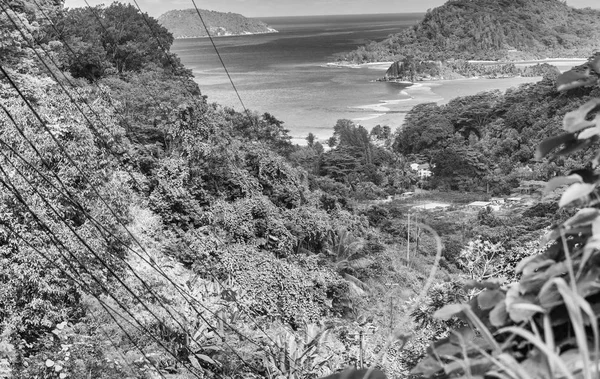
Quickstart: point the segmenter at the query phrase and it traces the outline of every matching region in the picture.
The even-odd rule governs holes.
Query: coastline
[[[381,83],[395,83],[404,86],[398,93],[398,97],[394,99],[382,99],[375,103],[347,106],[354,111],[363,111],[364,115],[350,119],[368,129],[378,125],[387,125],[394,129],[401,127],[408,112],[416,105],[433,102],[442,105],[446,104],[454,98],[473,95],[484,91],[499,90],[504,91],[522,84],[540,81],[541,77],[530,77],[518,75],[510,76],[489,77],[481,76],[450,78],[446,79],[433,77],[425,78],[412,82],[398,79],[398,80],[381,81]],[[540,60],[524,60],[509,62],[519,66],[532,66],[543,63],[556,65],[561,71],[565,71],[576,65],[583,64],[589,60],[581,58],[551,58]],[[329,62],[319,66],[327,68],[348,69],[371,69],[385,72],[394,62],[371,62],[359,64],[348,62]],[[494,61],[489,64],[500,64]],[[377,81],[374,77],[373,81]]]
[[[387,71],[390,65],[394,63],[393,61],[385,62],[371,62],[359,64],[348,62],[328,62],[321,65],[321,67],[332,68],[350,68],[354,69],[367,68],[377,70]]]
[[[472,64],[495,65],[500,65],[513,64],[518,67],[526,67],[544,63],[556,66],[562,71],[567,71],[570,67],[588,62],[588,58],[567,58],[557,57],[555,58],[533,59],[529,60],[501,61],[466,60],[467,62]],[[346,61],[339,61],[335,62],[328,62],[322,65],[322,67],[333,68],[351,68],[356,69],[363,68],[367,68],[376,70],[387,71],[394,61],[374,62],[363,63],[359,64]],[[467,78],[449,79],[435,78],[417,80],[417,82],[447,80],[456,80],[469,79]],[[393,82],[405,84],[410,83],[405,81],[397,81],[391,80],[388,82]]]
[[[270,30],[263,32],[248,32],[233,34],[211,35],[210,37],[216,38],[221,37],[227,37],[244,36],[257,35],[272,34],[279,33],[279,31],[271,28],[268,29]],[[203,36],[180,36],[174,37],[174,39],[179,40],[190,39],[209,38],[209,36],[205,35],[201,35]]]
[[[377,125],[387,125],[394,129],[401,127],[407,114],[414,106],[425,103],[436,103],[440,105],[445,105],[453,99],[459,97],[474,95],[480,92],[496,90],[505,91],[510,88],[523,84],[540,81],[541,77],[515,77],[495,79],[479,78],[470,78],[446,80],[434,80],[415,83],[400,90],[398,94],[400,98],[389,100],[381,100],[377,103],[348,107],[357,110],[363,110],[367,115],[351,119],[369,130]]]

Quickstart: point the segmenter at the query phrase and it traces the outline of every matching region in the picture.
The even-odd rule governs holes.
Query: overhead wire
[[[53,74],[51,70],[40,55],[36,52],[37,57],[41,60],[44,65],[51,74],[52,76],[58,83],[62,89],[76,106],[80,112],[84,117],[92,129],[94,127],[81,108],[79,108],[75,101],[72,97],[60,82],[57,77]],[[153,296],[159,301],[158,295],[154,294],[150,287],[145,282],[135,271],[129,264],[129,263],[124,260],[125,264],[129,267],[134,275]],[[4,7],[1,4],[0,6],[16,28],[18,29],[24,39],[28,40],[27,39],[22,32],[16,23],[12,19]],[[95,191],[95,187],[93,185],[70,157],[68,157],[72,164],[77,168],[80,173],[86,180]],[[166,307],[159,302],[163,307],[179,325],[183,331],[187,331],[185,327],[183,327],[176,317],[174,317]],[[0,68],[8,79],[16,90],[20,93],[19,89],[14,86],[14,84],[8,75],[8,73],[4,71],[4,69],[0,67]],[[66,155],[66,151],[60,144],[52,134],[49,130],[48,132],[53,138],[53,139],[65,154]],[[102,199],[98,191],[96,189],[96,193],[101,199],[107,207],[109,207],[108,203]],[[34,111],[37,117],[42,123],[45,128],[45,124],[41,121],[41,117]],[[111,211],[115,218],[119,219],[115,212]],[[26,102],[28,101],[24,98],[22,99]],[[35,51],[32,45],[31,48]],[[109,265],[106,265],[107,270]],[[32,107],[29,108],[33,111]],[[149,313],[151,311],[148,309]],[[123,283],[120,284],[124,285]]]
[[[59,33],[54,23],[37,3],[37,0],[34,1],[40,10],[53,27],[59,37],[61,41],[69,50],[75,57],[77,59],[76,54],[66,41],[61,38]],[[106,29],[92,7],[87,4],[89,9],[94,15],[94,16],[98,21],[106,33],[107,31]],[[156,40],[160,43],[160,41],[154,30],[151,28],[150,24],[144,16],[144,20],[146,21],[146,24],[151,32],[154,36]],[[256,326],[274,343],[275,341],[265,332],[261,328],[255,320],[253,319]],[[222,282],[211,272],[211,276],[217,281],[218,281],[220,285],[224,286]],[[226,245],[222,240],[215,235],[221,244]],[[143,15],[143,11],[141,9],[138,4],[136,4],[141,14]],[[221,58],[222,65],[224,65],[224,68],[227,72],[227,68]],[[168,55],[164,47],[165,46],[161,46],[164,52]],[[220,55],[215,45],[215,51]],[[193,234],[198,237],[197,232],[196,234],[194,230]],[[191,249],[189,245],[186,240],[187,247]],[[119,114],[118,110],[115,108],[116,113]],[[94,82],[99,89],[100,87]],[[172,61],[169,62],[173,65]],[[236,85],[232,83],[234,87]],[[251,317],[250,315],[247,316]]]
[[[252,317],[251,315],[248,315],[253,321],[256,325],[267,337],[269,339],[273,342],[275,342],[258,324]],[[154,31],[153,30],[147,21],[145,16],[144,15],[144,20],[145,20],[149,28],[154,35]],[[68,49],[74,54],[75,54],[73,50],[67,45]],[[218,50],[216,50],[220,58],[223,65],[224,65],[224,63],[218,52]],[[136,3],[137,7],[138,5],[138,9],[143,15],[143,13],[139,7],[140,6]],[[92,9],[92,11],[97,19],[98,19],[98,17]],[[156,38],[160,45],[160,41],[156,35],[155,36]],[[165,54],[167,54],[167,58],[169,58],[168,52],[165,51]],[[101,26],[104,27],[101,22],[102,21],[98,20],[99,21]],[[243,336],[247,339],[251,341],[252,341],[250,338]],[[43,59],[38,55],[39,59],[43,61]],[[231,81],[231,77],[228,73],[228,75]],[[243,306],[242,308],[245,312],[245,308]],[[224,66],[224,69],[227,70],[226,66]],[[63,86],[63,90],[68,93],[64,88]],[[232,84],[235,88],[235,83],[234,85],[232,81]],[[239,97],[239,91],[238,93],[236,89],[236,94],[237,92]],[[213,278],[217,279],[213,274]],[[199,13],[199,15],[202,20],[202,17]],[[214,40],[213,42],[211,37],[211,40],[213,43],[214,46]],[[46,66],[51,73],[51,71],[46,65]],[[55,76],[55,80],[57,80],[58,82],[58,80]],[[173,62],[169,59],[169,60],[171,63]],[[196,9],[198,12],[197,6]],[[204,23],[205,27],[207,26]],[[46,17],[48,16],[46,15],[45,15]],[[223,243],[222,240],[221,243]],[[88,6],[89,8],[89,3]],[[47,52],[46,53],[48,56]],[[216,49],[216,45],[215,48]],[[54,61],[53,63],[55,63]],[[37,5],[37,2],[36,3]],[[38,6],[39,8],[39,5]],[[91,7],[90,8],[91,10]],[[43,13],[43,10],[42,11]],[[203,20],[202,21],[203,23]],[[59,70],[60,72],[60,69]],[[240,99],[241,101],[241,98]],[[89,107],[89,104],[88,105]],[[246,110],[247,112],[247,109]],[[187,244],[187,241],[186,242]]]
[[[75,260],[85,273],[89,275],[98,285],[104,293],[108,294],[128,315],[134,319],[139,326],[160,346],[169,354],[173,356],[176,360],[180,359],[173,353],[140,322],[135,317],[127,307],[113,294],[106,287],[96,276],[87,269],[86,265],[82,263],[80,259],[62,242],[50,228],[31,208],[27,203],[19,191],[9,178],[8,174],[0,164],[0,171],[5,179],[0,178],[0,183],[15,196],[18,202],[22,204],[35,221],[53,241],[53,243],[58,245],[67,251],[73,260]],[[58,249],[59,253],[64,260],[77,272],[69,259]],[[8,228],[14,232],[14,230],[8,223],[3,223],[4,228]],[[29,247],[34,248],[26,239],[22,239]],[[94,291],[88,289],[88,292],[94,296]],[[0,152],[6,159],[6,155],[0,150]],[[118,276],[112,275],[118,280]],[[133,293],[134,298],[138,297]],[[160,319],[156,319],[160,324]],[[108,271],[114,271],[109,268]],[[195,375],[200,379],[201,377]],[[63,273],[69,274],[64,271]]]
[[[28,45],[46,69],[62,90],[69,98],[72,103],[83,116],[89,128],[98,140],[98,142],[114,156],[121,161],[120,156],[112,150],[107,141],[104,140],[100,132],[91,121],[75,99],[65,87],[32,44],[22,30],[16,23],[13,18],[1,3],[0,7],[14,27],[18,30],[22,38],[26,41]],[[64,78],[75,90],[76,88],[75,84],[71,82],[69,78],[62,72],[52,57],[41,44],[37,44],[44,52]],[[95,110],[94,110],[86,99],[80,96],[81,101],[83,102],[94,115],[100,124],[108,131],[109,129]],[[141,188],[141,186],[133,174],[128,169],[125,164],[121,162],[125,171],[127,172],[137,186]],[[128,154],[126,149],[123,149],[124,153]],[[8,5],[8,9],[12,9]]]
[[[206,24],[202,15],[194,0],[191,0],[202,24],[212,45],[227,76],[232,87],[236,94],[238,99],[242,106],[247,116],[252,123],[253,120],[249,111],[245,105],[237,88],[227,67],[225,64],[223,59],[209,30],[207,24]]]
[[[193,340],[195,339],[190,331],[185,327],[180,322],[163,303],[159,297],[124,258],[117,255],[117,259],[121,260],[130,270],[133,274],[135,278],[139,280],[147,291],[156,299],[158,304],[164,309],[181,329],[185,333]],[[117,275],[112,272],[110,266],[99,257],[72,228],[63,218],[63,222],[67,226],[76,237],[95,257],[117,280],[132,296],[137,299],[140,303],[160,324],[164,323],[161,319],[156,316]],[[60,218],[60,213],[51,205],[47,201],[32,183],[13,165],[13,166],[29,185],[33,191],[37,193],[48,207]],[[237,355],[237,352],[219,334],[215,327],[205,318],[203,314],[199,311],[190,303],[199,317],[214,330],[217,335],[222,339],[224,344],[228,347]],[[34,166],[27,162],[42,178],[54,188],[64,195],[53,183]],[[0,144],[8,148],[14,154],[22,160],[26,160],[8,144],[4,141],[0,139]],[[77,201],[70,195],[67,198],[86,214],[91,217]],[[1,107],[13,123],[17,129],[18,125],[8,110],[0,103]],[[98,230],[108,243],[111,243],[97,226],[102,224],[95,221],[91,223]],[[208,311],[216,315],[216,313],[205,306],[201,302],[197,302]],[[34,146],[25,134],[21,133],[22,138],[26,139],[30,144],[30,146]],[[113,234],[112,236],[126,247],[126,244]],[[253,367],[245,362],[244,358],[238,355],[239,359],[250,367]],[[66,188],[61,179],[57,175],[57,180]],[[138,256],[150,265],[150,262],[138,254]],[[0,149],[0,153],[7,158],[4,153]],[[237,332],[242,336],[246,338],[241,332]],[[162,273],[170,280],[167,275]],[[185,316],[180,314],[181,318]]]
[[[125,334],[132,344],[153,367],[156,371],[163,379],[167,379],[157,366],[150,359],[144,351],[135,341],[135,340],[123,326],[113,318],[111,312],[118,313],[109,305],[104,302],[98,295],[94,295],[94,291],[90,289],[88,285],[81,280],[75,278],[75,276],[81,276],[81,274],[71,274],[57,263],[56,260],[49,257],[38,248],[33,245],[28,239],[24,237],[8,223],[0,223],[0,227],[3,227],[10,232],[9,235],[13,235],[15,236],[34,251],[51,265],[56,268],[71,281],[87,293],[90,293],[113,320],[119,329]],[[107,332],[99,324],[107,338],[117,351],[120,351],[109,336]],[[83,304],[84,307],[95,317],[92,310],[87,305]],[[128,361],[123,355],[123,358],[127,365],[130,366]],[[53,241],[54,246],[58,248],[58,245]],[[69,261],[67,258],[63,257],[63,260]],[[140,331],[134,324],[133,327]],[[72,270],[77,271],[73,266]],[[0,178],[0,183],[4,184]]]

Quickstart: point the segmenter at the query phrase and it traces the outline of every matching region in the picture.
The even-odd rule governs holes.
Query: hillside
[[[600,336],[591,320],[598,319],[600,288],[600,209],[567,207],[576,200],[598,199],[599,174],[580,168],[598,166],[599,155],[591,146],[600,139],[597,121],[589,121],[600,104],[600,55],[576,70],[561,74],[549,70],[542,81],[505,92],[488,92],[452,100],[447,105],[421,104],[407,113],[403,129],[394,132],[386,125],[368,130],[350,120],[338,120],[326,148],[309,133],[306,146],[293,145],[284,123],[269,113],[241,112],[209,102],[190,71],[170,52],[174,35],[132,5],[117,2],[105,7],[63,10],[57,0],[12,0],[0,17],[0,51],[4,58],[0,73],[0,378],[191,379],[362,378],[365,372],[330,375],[347,367],[380,367],[370,377],[384,379],[475,377],[489,379],[594,378],[579,360],[591,357],[590,346],[600,346]],[[531,192],[511,197],[545,180],[571,185],[559,202],[537,202]],[[569,218],[549,235],[547,249],[541,255],[540,235]],[[412,166],[429,162],[433,176],[421,176]],[[567,375],[547,373],[551,358]],[[425,207],[431,203],[448,203],[443,211]],[[490,200],[497,209],[472,204]],[[561,145],[565,148],[549,159],[544,157]]]
[[[471,60],[512,60],[553,57],[586,57],[599,47],[600,27],[600,11],[589,9],[575,9],[558,0],[451,0],[444,5],[428,11],[423,20],[413,27],[392,36],[380,42],[372,42],[353,51],[339,56],[340,60],[363,62],[398,60],[412,56],[419,59],[428,60],[464,59]]]
[[[212,36],[221,36],[242,35],[272,33],[278,32],[261,21],[247,18],[239,14],[233,13],[225,13],[206,10],[199,10]],[[170,31],[175,38],[189,38],[206,37],[207,33],[199,19],[198,15],[195,9],[186,9],[184,10],[173,10],[161,15],[158,19],[159,23]]]

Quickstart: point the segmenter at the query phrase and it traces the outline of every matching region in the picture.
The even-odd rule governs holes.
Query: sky
[[[358,14],[395,13],[424,12],[428,9],[442,5],[446,0],[195,0],[197,7],[214,11],[239,13],[248,17],[296,16],[305,15]],[[185,9],[193,7],[191,0],[137,0],[139,6],[153,17],[157,17],[169,10],[176,9]],[[569,5],[579,8],[587,7],[600,8],[600,2],[596,0],[566,0]],[[84,0],[65,0],[65,7],[81,7],[86,5]],[[88,0],[89,5],[108,4],[113,0]],[[133,0],[119,0],[126,3],[133,3]]]

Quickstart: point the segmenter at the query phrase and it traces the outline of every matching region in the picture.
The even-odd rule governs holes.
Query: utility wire
[[[63,218],[63,222],[79,240],[117,280],[131,295],[135,297],[148,312],[161,324],[163,323],[136,295],[114,272],[112,272],[108,264],[99,257],[72,228]],[[150,287],[135,271],[131,266],[123,257],[117,256],[131,271],[135,277],[139,280],[148,292],[156,299],[158,303],[171,317],[179,326],[181,330],[190,336],[194,341],[195,339],[191,334],[168,309]],[[32,189],[57,216],[61,219],[61,214],[51,205],[37,189],[35,185],[29,181],[23,173],[9,160],[10,163],[17,172],[28,184]],[[233,351],[243,363],[252,368],[224,339],[203,315],[203,314],[194,307],[197,314],[223,341],[223,343]],[[61,193],[59,189],[37,169],[28,162],[27,162],[39,175],[53,187]],[[0,143],[10,149],[12,153],[16,155],[22,160],[27,161],[5,142],[0,139]],[[102,225],[95,220],[92,223],[108,243],[111,243],[96,224]],[[79,204],[71,197],[68,199],[83,211],[83,207]],[[14,119],[6,109],[0,103],[0,105],[14,123]],[[203,303],[197,302],[204,308],[218,317],[213,311],[201,304]],[[126,247],[128,246],[116,236],[112,235]],[[8,159],[4,152],[0,151],[1,155]],[[150,264],[145,258],[138,254],[138,256]],[[250,339],[242,334],[238,331],[243,338]],[[163,273],[169,280],[171,279]],[[185,316],[180,314],[181,318]]]
[[[81,108],[78,103],[64,86],[36,49],[10,15],[6,8],[1,5],[0,6],[7,17],[23,38],[56,82],[69,98],[73,104],[82,115],[89,126],[89,128],[96,137],[101,145],[120,161],[122,159],[113,150],[109,145],[108,142],[103,139],[101,134]],[[51,56],[39,42],[38,45],[52,62],[58,71],[62,73],[65,79],[72,87],[76,89],[76,87],[60,69]],[[104,123],[98,114],[90,105],[86,99],[80,96],[82,101],[95,116],[96,118],[107,131],[109,130],[108,126]],[[128,169],[125,164],[121,162],[124,169],[129,175],[137,186],[141,189],[141,186],[133,175]],[[126,149],[123,149],[124,153],[128,154]]]
[[[230,76],[228,71],[217,49],[216,50],[216,45],[215,45],[213,40],[211,36],[211,42],[212,42],[215,49],[215,50],[219,56],[219,60],[220,59],[223,66],[227,73],[232,85],[238,96],[239,98],[239,93],[235,87],[235,85],[231,79],[231,76]],[[138,7],[138,9],[143,16],[145,21],[152,33],[153,33],[159,44],[163,49],[164,51],[164,48],[161,43],[158,37],[154,32],[154,31],[141,10],[139,7],[139,6],[136,2],[136,4]],[[260,326],[252,317],[251,315],[247,314],[252,320],[257,327],[258,328],[260,329],[271,342],[275,343],[275,342]],[[48,70],[59,84],[61,84],[60,83],[56,77],[57,76],[54,76],[52,72],[45,63],[38,53],[37,52],[35,53],[39,56],[38,57],[44,64]],[[103,24],[101,22],[98,17],[95,13],[91,7],[90,8],[94,14],[94,15],[99,22],[102,27],[104,28]],[[42,13],[44,13],[45,17],[49,20],[57,32],[59,34],[54,24],[48,17],[44,12],[42,9]],[[239,306],[240,305],[240,309],[242,309],[246,314],[247,312],[244,307],[245,306],[239,304],[236,299],[236,304],[237,302]],[[213,275],[215,274],[211,273],[211,276],[215,279],[223,286],[225,286]],[[173,64],[173,63],[170,58],[170,57],[166,51],[165,52],[166,56],[167,54],[167,58],[168,58],[170,63]],[[206,29],[206,25],[205,25],[201,15],[196,7],[197,12],[198,12],[201,19]],[[245,338],[250,341],[253,341],[249,338],[244,336],[238,331],[237,333],[244,337]],[[66,44],[68,49],[76,56],[76,55],[72,49]],[[50,55],[45,51],[41,45],[42,44],[39,44],[42,49],[46,54],[46,55],[50,57]],[[62,89],[69,95],[65,88],[61,85]],[[246,111],[248,116],[250,117],[250,116],[247,109],[244,106],[244,108]],[[91,123],[88,118],[88,122],[91,126]],[[53,62],[58,69],[58,67],[54,61]],[[258,344],[256,345],[262,348],[262,346]],[[71,97],[71,101],[72,101],[76,104],[72,98]],[[243,106],[243,102],[240,97],[240,102],[241,100],[242,104]],[[219,239],[219,240],[222,244],[224,242]],[[68,82],[68,79],[65,75],[65,80],[66,78]],[[89,105],[86,101],[86,106],[87,104],[89,108]],[[81,112],[84,116],[85,118],[85,114],[82,112]],[[130,177],[131,175],[133,179],[133,177],[130,172]],[[36,50],[32,47],[32,48],[34,51]],[[105,147],[108,149],[108,146]],[[91,108],[89,109],[93,111]],[[98,115],[98,119],[100,119]],[[192,296],[190,295],[188,294],[188,296]],[[236,329],[232,327],[234,330]],[[65,43],[67,42],[65,41],[64,41]],[[99,85],[98,88],[100,88]],[[229,327],[231,327],[230,324]],[[195,7],[195,2],[194,5]],[[89,8],[89,3],[88,6]],[[39,9],[39,4],[38,7]],[[209,35],[210,37],[210,32]],[[25,37],[24,38],[27,40]],[[78,108],[80,109],[79,106]],[[52,59],[51,57],[50,59]],[[179,288],[178,290],[180,290]],[[270,353],[269,351],[268,353]],[[37,2],[36,3],[37,5]],[[106,32],[106,29],[105,30]],[[60,72],[60,69],[59,70]],[[116,108],[115,109],[116,111]],[[87,120],[87,117],[86,118]],[[251,120],[252,122],[252,119]],[[134,179],[135,181],[135,178]],[[197,237],[197,234],[196,235]],[[135,240],[135,237],[134,238]],[[186,242],[187,244],[187,241]],[[189,247],[189,244],[188,245]],[[143,250],[143,247],[142,248]],[[187,301],[187,298],[186,299]]]
[[[125,364],[129,369],[131,373],[134,373],[135,371],[127,358],[111,337],[102,324],[99,319],[89,305],[83,304],[87,312],[93,319],[96,324],[102,333],[114,350],[114,351],[118,353]],[[109,308],[114,311],[114,309],[103,302],[99,301],[96,297],[96,299],[101,306],[117,326],[127,337],[138,350],[137,345],[133,340],[129,333],[125,331],[123,327],[110,312]],[[149,362],[149,358],[143,353],[144,358]],[[131,324],[135,329],[139,331],[139,329],[135,325]]]
[[[206,24],[194,0],[191,0],[203,26],[219,60],[232,86],[232,87],[236,94],[246,114],[250,121],[254,123],[249,111],[245,105],[228,69],[227,68],[222,57]]]
[[[33,245],[30,241],[17,231],[8,223],[0,223],[0,225],[9,231],[13,235],[19,239],[33,250],[46,261],[59,270],[70,280],[87,293],[90,293],[99,303],[108,314],[112,317],[109,309],[118,314],[112,307],[104,302],[98,295],[94,295],[94,291],[82,280],[75,279],[75,275],[81,277],[81,275],[76,273],[77,271],[67,258],[63,254],[63,258],[72,268],[76,274],[72,275],[57,263],[56,260],[49,257],[38,248]],[[160,376],[164,379],[167,379],[148,357],[142,348],[138,345],[130,334],[124,329],[122,325],[113,318],[116,324],[123,333],[124,333],[134,346],[153,367]],[[116,350],[120,352],[106,332],[104,330],[104,333]],[[93,313],[89,307],[85,306],[88,311],[93,315]],[[123,357],[127,365],[129,366],[127,359]],[[54,246],[58,248],[57,244],[53,242]],[[135,325],[133,327],[140,331]]]
[[[16,156],[23,161],[35,171],[40,177],[61,194],[64,195],[64,193],[32,164],[25,159],[14,149],[8,144],[0,138],[0,144],[4,146],[10,150],[12,154]],[[201,312],[195,308],[193,304],[185,297],[184,297],[193,308],[200,318],[209,326],[228,348],[246,365],[252,369],[253,366],[249,365],[235,350],[235,349],[226,342],[223,336],[220,335],[207,319],[203,316]],[[234,327],[228,324],[227,321],[220,317],[213,311],[194,298],[190,294],[186,294],[194,301],[221,321],[235,332],[242,338],[252,342],[252,339],[246,336]],[[38,196],[43,197],[43,195],[37,190],[35,185],[29,181],[26,177],[15,165],[1,149],[0,154],[12,165],[15,170],[27,183]],[[196,340],[187,330],[169,311],[162,303],[156,294],[155,295],[146,283],[146,288],[158,302],[161,306],[175,321],[186,334],[193,340]],[[95,224],[102,226],[99,222],[92,218],[83,208],[83,207],[72,198],[68,196],[68,200],[82,210]],[[128,266],[133,273],[135,277],[142,281],[143,285],[145,283],[135,272],[128,262],[122,258],[118,257],[121,260]],[[117,237],[113,235],[114,238],[124,246],[131,250],[131,248]],[[46,203],[57,216],[60,217],[59,212],[47,203]],[[108,244],[110,242],[105,235],[96,227]],[[161,321],[157,317],[153,315],[160,323]],[[181,317],[185,317],[183,315],[179,314]],[[147,260],[146,263],[151,264]]]
[[[64,244],[49,227],[46,223],[42,221],[39,217],[30,207],[24,199],[17,188],[13,184],[4,168],[0,164],[0,171],[6,179],[0,178],[0,183],[8,190],[13,193],[18,202],[22,204],[37,223],[54,242],[53,243],[60,246],[68,252],[70,256],[74,259],[83,270],[87,274],[98,284],[100,288],[114,300],[123,310],[127,312],[146,333],[168,353],[179,361],[179,358],[174,354],[142,324],[136,319],[126,306],[122,304],[120,300],[108,290],[101,280],[94,276],[71,250],[67,248]],[[72,262],[59,249],[59,253],[64,260],[77,272],[70,262]],[[27,239],[21,238],[26,244],[32,248],[36,249]],[[14,229],[6,223],[2,225],[15,233]],[[142,305],[144,303],[134,294],[134,295]],[[88,289],[88,292],[94,296],[94,292]],[[48,258],[44,256],[47,260],[52,261]],[[63,272],[67,275],[66,271]],[[116,275],[112,274],[117,278]]]
[[[34,1],[40,10],[53,27],[61,41],[69,50],[78,61],[77,55],[74,51],[66,41],[60,37],[60,33],[56,27],[54,23],[42,9],[41,9],[36,0]],[[251,315],[247,314],[251,318],[254,323],[267,337],[271,342],[276,343],[260,326],[252,317]],[[94,14],[95,18],[99,21],[101,26],[104,26],[99,19],[99,16],[96,15],[93,8],[90,7],[90,11]],[[220,285],[225,286],[211,271],[210,274]],[[219,237],[215,235],[215,236],[222,245],[227,246]],[[193,251],[189,245],[186,240],[186,244],[192,253]],[[147,24],[153,35],[154,33],[148,22]],[[194,230],[193,233],[197,238],[201,239]],[[245,310],[245,307],[238,303],[238,304],[242,310]],[[113,107],[118,115],[119,111],[113,106]],[[99,89],[102,90],[98,84],[94,82]],[[142,14],[142,11],[138,5],[138,9]],[[155,34],[155,38],[160,42],[157,36]],[[48,52],[45,54],[49,56]],[[192,295],[186,294],[190,297]],[[57,68],[59,67],[54,63]],[[139,246],[143,249],[141,245]],[[39,43],[40,47],[42,47]],[[142,87],[146,88],[145,86]],[[89,8],[89,3],[88,6]],[[218,49],[217,52],[218,54]],[[237,304],[237,299],[236,302]]]
[[[37,189],[35,185],[29,181],[25,175],[24,176],[14,164],[13,166],[28,184],[40,197],[45,204],[56,214],[76,237],[94,256],[119,282],[132,296],[137,297],[135,293],[130,289],[127,286],[112,269],[87,243],[72,227],[63,217],[58,210],[57,211]],[[161,301],[151,288],[136,272],[133,268],[123,257],[117,256],[131,271],[136,278],[141,282],[144,287],[157,301],[160,305],[173,319],[184,332],[186,329]],[[161,323],[163,322],[138,298],[137,299],[141,302],[145,309]],[[0,105],[11,120],[17,126],[13,117],[7,109],[2,105]],[[96,228],[104,238],[108,245],[110,242],[104,233],[98,228]],[[32,144],[28,138],[23,134],[21,135],[25,138]],[[77,208],[84,209],[80,204]],[[1,150],[0,153],[7,158]],[[4,141],[2,145],[7,145]]]
[[[102,225],[92,218],[83,208],[83,207],[75,202],[75,206],[76,204],[80,210],[84,212],[91,220],[95,222],[95,224],[102,227]],[[38,58],[42,61],[49,72],[52,74],[52,70],[47,66],[43,60],[43,59],[38,53]],[[135,253],[147,263],[151,266],[155,266],[154,265],[143,257],[140,256],[137,252],[132,250]],[[114,237],[127,248],[131,250],[130,246],[124,243],[117,237],[113,235],[113,237]],[[252,340],[248,337],[243,335],[241,332],[237,331],[238,334],[242,337],[248,340]],[[177,290],[181,293],[181,287],[178,286],[175,283],[171,282],[176,286],[177,286]],[[60,87],[68,94],[67,90],[62,86]],[[58,82],[58,78],[54,75],[53,74],[54,79]],[[82,108],[78,108],[81,113],[85,116],[85,115],[81,109]],[[191,297],[191,295],[186,293],[187,294],[181,294],[185,297],[186,295]],[[198,314],[201,314],[201,312],[194,308]],[[62,182],[61,181],[61,185],[68,191]],[[140,245],[138,241],[138,244],[141,248],[145,250],[141,244]],[[165,274],[161,272],[168,280],[169,278]],[[14,27],[18,27],[17,25],[13,23]],[[92,125],[90,121],[88,120],[88,124]],[[227,325],[230,327],[235,330],[231,325]],[[113,234],[109,231],[106,231],[110,234]],[[55,62],[53,62],[57,67],[58,69],[58,67]],[[31,48],[34,49],[33,46],[30,45]],[[51,181],[47,181],[52,185]],[[22,34],[23,38],[25,38],[26,37]],[[190,304],[193,308],[193,304],[190,303]],[[206,319],[205,322],[206,322],[210,325]],[[65,75],[65,79],[67,79],[68,81],[68,79]],[[190,302],[189,301],[186,297],[186,301],[187,301]],[[131,173],[129,175],[133,177]],[[107,237],[103,235],[105,239]],[[72,98],[70,99],[74,102]],[[5,144],[8,148],[9,146]],[[149,255],[147,252],[145,254]],[[217,316],[218,317],[219,316],[215,314],[215,316]],[[59,181],[61,180],[58,177]],[[103,144],[101,145],[105,145],[107,144]],[[14,151],[13,149],[13,153],[15,153]],[[101,233],[103,232],[99,230]],[[243,360],[241,357],[239,358]],[[73,199],[70,200],[74,201]],[[48,56],[47,52],[46,53]],[[226,320],[221,320],[224,321]]]
[[[119,257],[130,269],[133,274],[142,284],[145,288],[158,302],[161,306],[173,319],[181,328],[184,332],[187,330],[171,312],[165,305],[163,305],[159,298],[152,290],[148,284],[142,279],[125,259],[121,257]],[[109,265],[101,259],[73,229],[69,224],[64,222],[71,231],[92,254],[98,259],[107,270],[112,271]],[[85,179],[85,180],[94,190],[97,196],[101,197],[97,189],[69,156],[69,159]],[[134,297],[135,295],[115,273],[111,272],[124,288],[126,288]],[[1,65],[0,68],[11,82],[16,91],[20,93],[20,91],[14,84]],[[65,149],[50,132],[55,142],[63,152],[67,155]],[[51,209],[56,213],[58,217],[61,217],[60,213],[49,204],[42,196],[42,198]],[[148,312],[154,316],[160,323],[160,319],[147,307],[142,303]],[[39,120],[41,120],[41,115],[40,117],[32,106],[28,103],[31,109]],[[112,212],[115,218],[119,220],[118,216],[113,212]],[[5,113],[9,114],[8,110],[3,107]],[[103,201],[106,206],[109,207],[107,202]],[[11,120],[14,121],[14,119],[11,115]],[[31,187],[35,189],[35,185]],[[22,99],[27,102],[25,98]],[[103,232],[98,229],[102,233]]]

